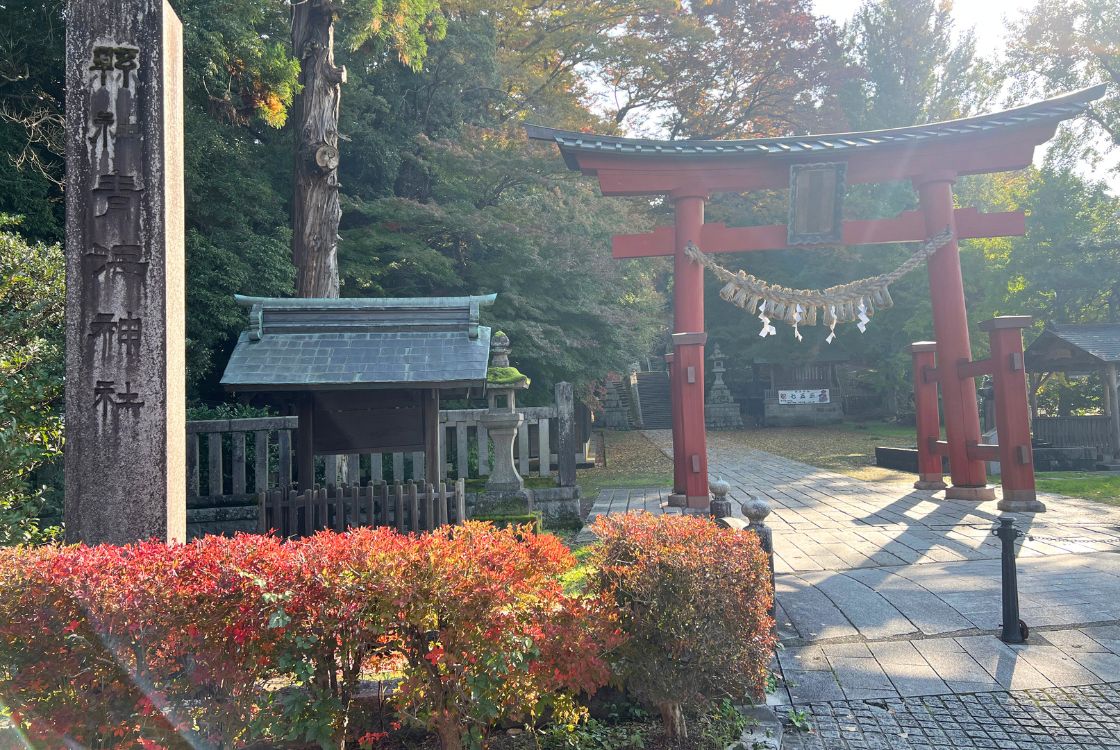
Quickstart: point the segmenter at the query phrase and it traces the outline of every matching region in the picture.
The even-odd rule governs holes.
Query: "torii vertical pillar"
[[[994,499],[995,489],[987,485],[984,461],[969,455],[969,445],[976,446],[982,439],[974,378],[957,376],[957,365],[971,361],[971,348],[954,214],[952,185],[956,177],[954,173],[939,173],[912,180],[918,191],[928,236],[933,236],[949,227],[953,233],[953,239],[929,258],[928,268],[934,328],[936,334],[938,371],[942,392],[942,401],[952,484],[946,491],[946,498],[983,501]]]
[[[1002,495],[998,508],[1006,512],[1045,512],[1046,506],[1037,499],[1034,473],[1022,331],[1031,325],[1031,316],[1002,316],[980,323],[980,328],[988,333],[990,338],[990,358],[985,362],[993,381]]]
[[[674,325],[671,382],[674,452],[674,492],[670,497],[670,505],[699,511],[708,510],[709,504],[704,398],[704,347],[705,341],[703,268],[684,253],[690,242],[700,247],[706,194],[696,191],[678,191],[672,195],[675,207],[674,290]]]
[[[925,341],[911,344],[915,408],[915,416],[918,444],[918,468],[919,478],[913,487],[924,490],[944,490],[946,486],[943,481],[942,455],[936,448],[941,429],[938,405],[938,382],[929,375],[936,372],[936,342]]]

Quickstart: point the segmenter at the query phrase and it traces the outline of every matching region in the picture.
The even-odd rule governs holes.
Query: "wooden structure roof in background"
[[[494,303],[496,294],[482,296],[418,298],[340,299],[297,299],[237,297],[238,303],[249,308],[249,325],[240,336],[220,382],[232,391],[282,391],[393,388],[467,388],[484,386],[488,366],[491,328],[479,325],[479,308]]]
[[[1109,364],[1120,363],[1120,323],[1102,323],[1098,324],[1052,324],[1024,351],[1028,372],[1087,372],[1101,369]]]

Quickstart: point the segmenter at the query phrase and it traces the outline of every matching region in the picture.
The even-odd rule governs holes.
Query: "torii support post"
[[[956,175],[948,172],[928,175],[913,180],[919,196],[928,236],[933,236],[948,227],[954,232],[953,239],[930,257],[928,267],[933,318],[937,347],[937,360],[941,368],[940,381],[952,485],[946,491],[946,498],[982,501],[994,499],[995,489],[987,485],[983,460],[969,455],[968,446],[980,444],[981,432],[974,378],[957,376],[953,365],[971,360],[971,349],[958,245],[956,241],[952,185]]]
[[[675,355],[670,351],[664,355],[670,382],[670,397],[671,419],[674,431],[673,446],[674,488],[668,502],[674,507],[682,507],[686,504],[684,500],[686,496],[685,472],[676,470],[678,466],[685,466],[682,441],[675,436],[682,422],[680,399],[676,393],[676,384],[680,378],[676,370]]]
[[[1112,437],[1112,449],[1114,457],[1120,457],[1120,404],[1118,404],[1118,378],[1117,367],[1116,363],[1110,363],[1105,370],[1106,387],[1108,395],[1109,413],[1111,417]]]
[[[669,500],[671,505],[699,511],[708,510],[709,504],[704,397],[704,345],[706,341],[704,322],[703,268],[684,254],[689,243],[699,244],[704,223],[704,206],[707,195],[696,191],[680,191],[673,196],[675,206],[674,301],[674,324],[671,384],[674,448],[674,491]]]
[[[946,488],[943,479],[942,456],[936,445],[940,439],[940,419],[938,405],[938,386],[936,378],[936,342],[926,342],[912,343],[913,372],[918,455],[918,466],[919,478],[913,487],[923,490],[941,490]]]
[[[1028,396],[1023,351],[1022,330],[1030,325],[1032,320],[1030,316],[1002,316],[980,323],[980,328],[988,333],[990,338],[990,359],[983,363],[993,380],[1002,494],[998,509],[1010,512],[1041,512],[1046,510],[1045,505],[1037,499],[1036,492],[1030,429]]]

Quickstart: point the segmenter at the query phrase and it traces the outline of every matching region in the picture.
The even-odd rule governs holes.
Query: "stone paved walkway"
[[[1021,616],[1033,630],[1028,645],[1008,646],[996,637],[1001,621],[999,543],[990,532],[1001,514],[995,504],[945,500],[942,493],[916,491],[907,484],[861,481],[739,445],[726,432],[709,435],[710,470],[732,483],[732,500],[743,500],[747,493],[768,497],[773,504],[779,630],[784,647],[778,656],[784,684],[775,701],[822,716],[821,732],[799,740],[793,748],[1061,747],[1120,747],[1114,723],[1120,704],[1114,684],[1120,678],[1120,508],[1061,496],[1043,496],[1047,513],[1016,515],[1017,526],[1030,534],[1018,550]],[[592,509],[591,515],[634,511],[679,512],[666,506],[668,489],[603,490]],[[1053,722],[1030,706],[1037,702],[1077,714],[1061,737],[1081,737],[1072,730],[1089,725],[1096,734],[1080,745],[1055,740],[1036,741]],[[1023,728],[1015,738],[993,737],[980,727],[994,706],[1003,706]],[[963,717],[960,735],[923,734],[923,720],[951,715]],[[669,455],[672,438],[667,430],[644,433]],[[853,716],[851,733],[839,726]],[[908,732],[908,721],[922,731]],[[1070,707],[1076,696],[1083,708]]]
[[[925,698],[813,704],[804,707],[813,732],[803,733],[787,730],[783,744],[784,750],[928,750],[984,748],[1007,750],[1114,750],[1120,746],[1120,723],[1115,710],[1120,704],[1120,684],[1079,688],[1019,691],[991,694],[930,696]],[[793,708],[780,711],[786,718]]]

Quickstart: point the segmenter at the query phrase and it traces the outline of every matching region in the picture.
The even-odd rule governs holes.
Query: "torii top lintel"
[[[1104,94],[1105,87],[1100,85],[1005,111],[925,125],[865,132],[740,140],[660,141],[598,135],[527,125],[528,138],[556,143],[569,168],[598,178],[603,195],[667,195],[673,198],[789,187],[791,164],[845,161],[847,184],[911,179],[919,183],[929,179],[1021,169],[1031,164],[1036,146],[1050,139],[1061,121],[1080,115],[1090,103]],[[736,227],[705,223],[700,230],[704,252],[735,252],[788,248],[786,225]],[[909,211],[891,219],[844,221],[843,244],[851,245],[925,240],[927,232],[921,211]],[[955,231],[958,239],[1024,235],[1025,219],[1021,211],[985,214],[968,207],[955,209]],[[616,259],[674,255],[674,227],[661,227],[649,233],[613,237],[613,254]]]
[[[738,140],[698,140],[662,141],[598,135],[527,125],[529,139],[556,142],[569,168],[597,177],[604,196],[737,192],[788,187],[790,164],[820,161],[847,161],[846,180],[849,184],[921,178],[932,173],[965,175],[1021,169],[1031,164],[1035,147],[1051,138],[1060,122],[1078,115],[1104,93],[1104,84],[1001,112],[923,125],[865,132]]]

